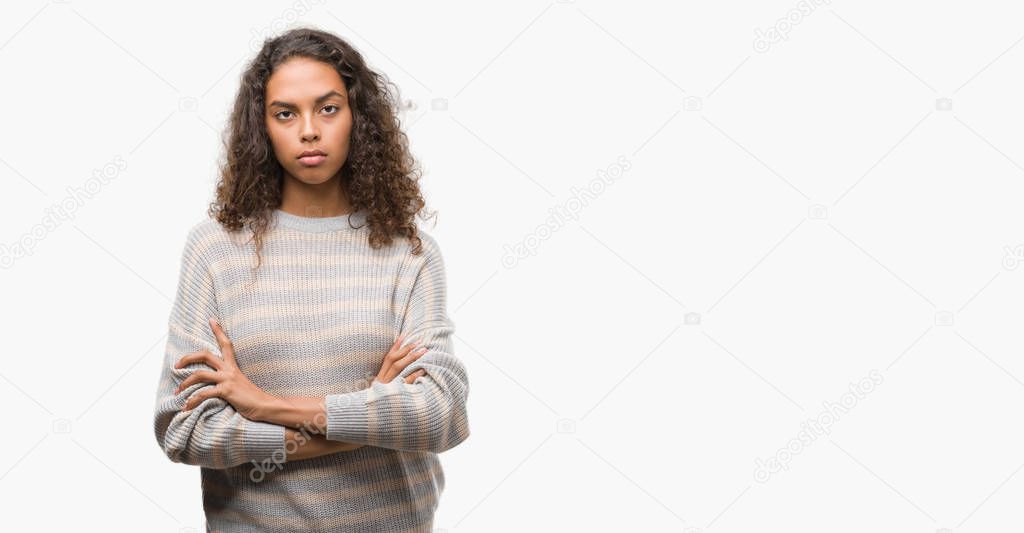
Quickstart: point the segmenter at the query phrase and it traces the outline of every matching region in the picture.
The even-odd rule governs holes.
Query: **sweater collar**
[[[301,231],[315,233],[337,231],[356,231],[365,225],[366,217],[365,209],[342,215],[329,217],[310,217],[295,215],[277,208],[273,210],[274,218],[279,226]]]

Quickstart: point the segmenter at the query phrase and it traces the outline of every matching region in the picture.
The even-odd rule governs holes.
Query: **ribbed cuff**
[[[246,456],[244,460],[262,462],[271,458],[276,452],[280,455],[285,454],[285,433],[286,429],[284,426],[256,421],[248,421],[245,426],[243,436]]]
[[[367,397],[372,388],[350,393],[327,395],[325,399],[325,404],[327,415],[327,425],[326,438],[330,440],[348,442],[365,443],[368,432],[368,418]]]

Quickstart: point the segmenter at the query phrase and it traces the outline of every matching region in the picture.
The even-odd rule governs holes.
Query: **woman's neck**
[[[282,200],[279,209],[290,214],[306,217],[329,217],[345,215],[352,213],[352,208],[346,193],[340,184],[337,176],[320,184],[312,184],[306,183],[289,176],[285,176],[282,191]]]

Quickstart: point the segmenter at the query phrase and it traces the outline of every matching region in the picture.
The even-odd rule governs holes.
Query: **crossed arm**
[[[220,349],[220,357],[207,350],[190,353],[176,362],[173,368],[178,369],[197,364],[204,368],[193,372],[180,382],[174,392],[175,396],[195,385],[208,384],[212,386],[196,388],[183,405],[182,411],[190,411],[211,398],[222,398],[247,420],[284,426],[286,460],[298,460],[360,448],[363,444],[327,439],[327,413],[325,397],[275,396],[264,391],[250,381],[238,367],[232,342],[214,318],[208,323]],[[392,345],[374,381],[385,383],[392,381],[403,370],[427,351],[415,341],[405,345],[401,344],[404,339],[400,336]],[[410,384],[427,373],[422,368],[404,377],[403,382]]]
[[[325,437],[326,426],[321,427],[314,424],[311,431],[307,433],[300,431],[308,428],[306,422],[326,419],[324,399],[317,397],[273,397],[273,400],[260,408],[252,419],[285,426],[285,446],[287,461],[294,461],[357,449],[364,445],[339,441],[329,440]],[[422,353],[410,355],[416,344],[410,344],[400,348],[401,336],[395,343],[387,356],[376,379],[385,382],[390,381],[403,369]],[[404,379],[407,384],[426,373],[421,368]]]
[[[212,279],[197,237],[191,232],[183,254],[178,291],[169,322],[168,345],[157,398],[154,428],[158,443],[172,461],[214,468],[226,468],[250,462],[261,462],[288,449],[288,460],[304,459],[370,445],[401,450],[442,452],[464,441],[469,433],[465,404],[469,387],[464,367],[451,351],[453,325],[445,313],[444,265],[433,241],[425,242],[426,256],[419,268],[396,341],[375,380],[364,390],[321,397],[275,397],[257,388],[238,369],[229,339],[215,322],[206,320],[217,315]],[[399,345],[404,338],[416,338],[422,349]]]

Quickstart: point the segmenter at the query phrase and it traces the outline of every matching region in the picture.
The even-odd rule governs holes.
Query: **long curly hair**
[[[266,40],[243,74],[224,139],[226,158],[221,165],[215,198],[207,213],[232,233],[247,226],[252,232],[258,259],[273,210],[281,206],[284,173],[274,151],[265,123],[265,92],[268,80],[276,67],[292,57],[305,57],[333,66],[345,83],[353,118],[348,156],[340,171],[340,182],[354,211],[365,209],[369,243],[374,249],[391,244],[396,237],[407,237],[413,245],[412,253],[417,255],[423,250],[414,219],[417,212],[424,221],[433,217],[420,213],[425,203],[418,184],[421,172],[409,149],[408,137],[400,128],[398,116],[399,90],[385,76],[370,69],[359,52],[343,39],[331,33],[311,28],[297,28]]]

